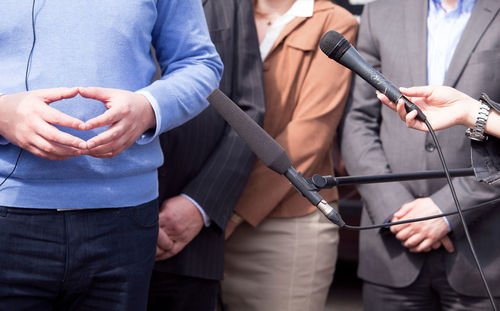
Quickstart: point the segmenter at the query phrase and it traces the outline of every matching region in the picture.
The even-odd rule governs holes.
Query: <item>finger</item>
[[[406,114],[406,116],[405,121],[408,126],[408,127],[412,127],[409,125],[414,124],[415,124],[416,120],[415,120],[418,113],[416,110],[413,110]]]
[[[405,241],[414,234],[414,231],[412,227],[410,226],[407,227],[401,230],[395,235],[397,239],[401,241]]]
[[[433,88],[430,86],[417,86],[415,87],[406,88],[402,87],[401,86],[400,90],[404,95],[412,97],[427,97],[431,95],[432,93]]]
[[[170,239],[170,237],[166,234],[164,230],[159,230],[157,244],[157,246],[166,251],[170,250],[173,246],[174,245],[174,241]]]
[[[75,129],[82,129],[84,123],[83,121],[68,115],[54,108],[47,106],[43,111],[43,118],[46,122],[63,126]]]
[[[437,241],[433,243],[431,247],[433,248],[431,249],[435,249],[433,250],[437,249],[442,245],[440,241]]]
[[[117,124],[113,124],[107,129],[96,136],[91,138],[87,142],[87,146],[90,150],[116,141],[117,140],[126,140],[126,137],[122,137],[125,131],[121,126]],[[104,151],[100,153],[105,153]]]
[[[30,147],[23,148],[36,156],[47,159],[52,160],[65,160],[71,157],[58,156],[51,154],[50,154],[46,152],[41,149],[37,148],[33,146],[28,146]]]
[[[167,259],[172,257],[178,254],[183,249],[186,244],[180,243],[175,243],[174,247],[173,247],[168,251],[166,253],[164,258]]]
[[[156,254],[155,256],[157,257],[163,254],[164,252],[165,254],[165,251],[159,247],[157,245],[156,247]]]
[[[408,248],[412,248],[416,247],[420,244],[425,240],[425,236],[419,233],[412,235],[404,241],[403,246],[407,247]]]
[[[382,93],[378,91],[376,91],[376,95],[379,100],[384,104],[393,110],[396,110],[396,104],[394,103]]]
[[[403,204],[401,208],[394,213],[394,216],[398,218],[402,218],[403,217],[413,208],[413,204],[410,204],[406,203],[408,204]]]
[[[36,134],[44,138],[45,140],[50,141],[57,143],[61,145],[70,146],[75,148],[79,148],[85,146],[86,146],[86,142],[82,139],[65,132],[61,131],[55,127],[51,125],[44,122],[40,122],[35,126],[36,130]]]
[[[32,139],[31,146],[34,148],[39,149],[44,156],[50,155],[52,159],[58,159],[79,156],[82,154],[79,149],[62,145],[46,140],[39,136],[37,136]]]
[[[423,240],[418,244],[410,248],[414,250],[414,252],[427,252],[431,250],[434,243],[435,242],[431,239],[428,238]]]
[[[102,102],[105,102],[109,100],[113,94],[113,89],[104,88],[96,87],[81,87],[77,89],[81,96],[86,98],[98,100]]]
[[[71,88],[62,87],[58,88],[55,88],[39,90],[32,91],[33,93],[34,94],[43,98],[45,103],[49,104],[56,101],[64,99],[67,99],[75,97],[78,93],[78,88]]]
[[[414,253],[422,253],[429,252],[433,249],[429,247],[430,248],[420,249],[416,247],[413,248],[409,249],[409,252]]]
[[[399,116],[402,121],[406,121],[406,117],[407,113],[405,107],[404,102],[400,101],[397,105],[396,110]]]
[[[100,115],[87,121],[84,123],[84,127],[81,129],[89,130],[114,124],[122,119],[122,114],[116,109],[110,108]]]
[[[411,225],[409,224],[402,224],[400,225],[394,225],[390,227],[390,230],[393,234],[397,234],[402,230]],[[390,221],[398,221],[398,219],[392,218],[394,219]]]
[[[112,157],[119,154],[131,145],[136,140],[129,140],[121,139],[119,140],[113,141],[107,144],[96,147],[89,149],[89,153],[93,156],[98,157]]]
[[[455,251],[453,243],[449,237],[448,236],[444,236],[440,241],[445,249],[450,253],[454,252]]]

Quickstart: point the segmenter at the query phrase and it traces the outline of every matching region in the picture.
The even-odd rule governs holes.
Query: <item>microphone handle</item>
[[[339,60],[340,63],[350,69],[379,91],[388,97],[392,102],[397,103],[401,98],[404,102],[406,111],[409,112],[415,109],[418,113],[418,118],[423,121],[425,121],[426,117],[418,106],[417,106],[404,96],[394,84],[383,75],[366,62],[354,48],[351,46]]]
[[[341,227],[345,226],[345,223],[342,219],[338,212],[325,201],[317,191],[315,187],[303,177],[301,173],[297,172],[293,167],[289,167],[289,169],[285,172],[285,176],[296,189],[300,193],[307,199],[323,213],[325,217],[333,223]]]

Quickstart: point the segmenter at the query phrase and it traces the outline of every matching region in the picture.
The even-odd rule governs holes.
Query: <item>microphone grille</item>
[[[338,62],[344,54],[351,46],[347,39],[337,32],[332,30],[330,30],[324,35],[320,41],[320,49],[330,58]]]

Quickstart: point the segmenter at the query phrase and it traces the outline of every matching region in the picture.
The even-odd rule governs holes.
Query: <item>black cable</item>
[[[495,304],[493,297],[487,282],[483,271],[477,255],[472,242],[467,225],[463,216],[462,210],[455,189],[453,185],[445,159],[440,146],[439,142],[433,129],[426,118],[424,121],[436,145],[439,157],[442,165],[445,172],[446,177],[455,205],[463,227],[467,242],[468,243],[474,259],[476,265],[478,269],[492,306],[495,311],[497,310]]]
[[[29,73],[31,66],[31,61],[36,41],[35,20],[35,4],[36,0],[33,0],[32,4],[31,15],[32,27],[32,31],[33,37],[32,44],[28,57],[25,74],[25,87],[26,91],[29,91],[28,79]],[[0,184],[0,187],[12,176],[16,169],[18,165],[21,156],[23,152],[23,148],[19,147],[19,152],[14,166],[10,173],[8,174]]]
[[[357,226],[345,225],[341,227],[346,229],[358,231],[374,229],[390,227],[391,226],[403,224],[428,220],[442,217],[446,216],[450,216],[458,214],[458,210],[453,212],[418,218],[416,218],[399,221],[367,226]],[[500,203],[500,199],[497,199],[485,202],[484,202],[462,210],[464,212],[469,212],[478,208],[488,207],[496,204]]]
[[[343,228],[354,230],[362,230],[378,228],[407,223],[422,221],[455,214],[458,214],[463,227],[466,239],[474,259],[474,261],[478,269],[483,283],[494,311],[497,311],[495,303],[477,255],[465,221],[459,201],[454,187],[451,178],[440,144],[432,127],[424,115],[423,120],[429,131],[436,146],[441,163],[457,210],[456,212],[449,213],[414,219],[378,225],[368,226],[354,226],[344,225]],[[488,204],[499,200],[494,200],[486,203]],[[423,113],[417,108],[419,115]],[[478,207],[476,206],[466,210],[470,210]]]

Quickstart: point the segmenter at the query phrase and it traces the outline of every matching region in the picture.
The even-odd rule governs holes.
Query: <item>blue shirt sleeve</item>
[[[158,0],[157,5],[158,16],[152,34],[152,41],[162,73],[161,78],[150,85],[138,91],[150,101],[156,116],[156,127],[154,131],[147,132],[136,142],[143,144],[150,142],[159,134],[185,123],[206,108],[208,104],[206,98],[218,85],[222,74],[223,66],[221,61],[210,38],[201,2],[197,0]]]

